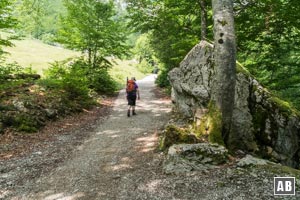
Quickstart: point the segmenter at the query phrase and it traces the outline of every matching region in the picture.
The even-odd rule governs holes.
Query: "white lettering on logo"
[[[291,181],[287,181],[286,180],[285,191],[292,191],[292,182]]]
[[[278,181],[277,190],[278,191],[284,191],[283,181]]]

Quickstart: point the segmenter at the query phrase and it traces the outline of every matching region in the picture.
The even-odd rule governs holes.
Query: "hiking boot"
[[[128,111],[127,114],[128,117],[130,117],[130,111]]]
[[[132,115],[136,115],[135,110],[134,112],[133,110]]]

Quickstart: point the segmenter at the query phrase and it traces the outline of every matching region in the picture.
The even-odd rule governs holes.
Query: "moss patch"
[[[220,111],[217,108],[215,104],[216,103],[210,102],[209,105],[208,122],[208,126],[209,140],[211,143],[215,143],[225,146],[224,141],[222,137],[222,115]]]
[[[213,102],[210,102],[208,106],[209,110],[208,113],[203,116],[200,121],[200,125],[198,127],[194,124],[194,129],[198,138],[205,141],[207,140],[207,138],[210,143],[216,143],[220,145],[225,145],[222,136],[222,117],[221,113],[217,108]]]
[[[240,63],[237,61],[236,62],[236,71],[237,73],[241,73],[251,77],[253,77],[249,71]]]
[[[159,148],[160,150],[164,150],[170,147],[171,145],[176,144],[184,143],[191,144],[196,143],[198,142],[198,138],[194,135],[189,133],[190,132],[186,129],[177,127],[174,125],[168,125],[164,131],[162,136],[160,139],[159,144]]]
[[[295,169],[290,167],[277,164],[276,165],[274,164],[267,164],[269,165],[265,165],[257,166],[257,167],[267,171],[270,171],[275,174],[279,176],[280,175],[288,175],[286,174],[296,177],[298,180],[300,177],[300,170]]]
[[[300,117],[300,112],[291,106],[290,103],[283,100],[277,97],[273,96],[269,99],[278,109],[279,109],[280,113],[284,114],[286,116],[291,116],[291,115],[295,116]]]

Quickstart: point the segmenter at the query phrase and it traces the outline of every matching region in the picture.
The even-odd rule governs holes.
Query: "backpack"
[[[128,80],[126,90],[127,93],[134,92],[136,91],[135,82],[132,80]]]

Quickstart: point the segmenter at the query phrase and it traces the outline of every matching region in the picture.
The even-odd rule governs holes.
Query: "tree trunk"
[[[236,70],[236,47],[234,27],[233,2],[232,0],[212,0],[213,15],[214,27],[214,50],[215,72],[213,85],[212,92],[212,100],[217,108],[221,112],[222,124],[222,136],[225,144],[228,145],[228,139],[230,132],[231,125],[231,121],[233,113],[235,96]]]
[[[205,40],[207,37],[207,9],[206,0],[200,0],[201,14],[201,40]]]

